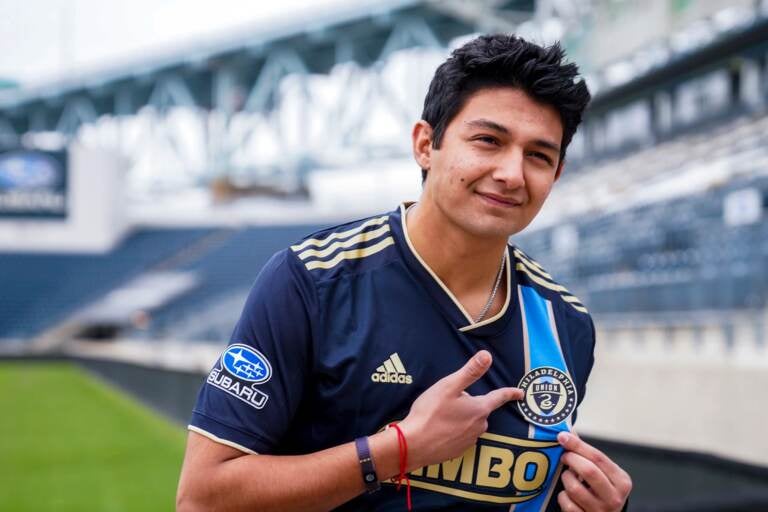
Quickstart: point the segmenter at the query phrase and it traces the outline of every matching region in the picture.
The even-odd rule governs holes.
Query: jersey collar
[[[507,256],[505,268],[506,289],[507,291],[504,304],[501,310],[495,315],[479,322],[475,322],[449,289],[420,256],[411,242],[408,233],[406,222],[406,210],[415,203],[407,202],[401,204],[397,210],[389,217],[390,227],[397,241],[404,259],[409,269],[415,273],[432,298],[444,311],[458,330],[465,333],[483,336],[492,335],[505,327],[509,319],[509,314],[516,306],[517,301],[515,292],[514,273],[511,268],[515,266],[515,257],[507,247]]]

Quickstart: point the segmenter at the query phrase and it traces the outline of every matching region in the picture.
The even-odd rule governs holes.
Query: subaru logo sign
[[[231,374],[240,379],[257,384],[263,383],[269,380],[272,374],[271,365],[263,354],[249,346],[242,344],[233,344],[226,349],[221,357],[222,366]]]
[[[0,189],[30,189],[55,187],[59,185],[62,174],[61,164],[54,158],[41,152],[25,151],[14,151],[8,153],[0,154]]]

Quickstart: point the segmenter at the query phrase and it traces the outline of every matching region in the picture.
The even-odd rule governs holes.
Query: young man
[[[558,46],[544,49],[513,36],[481,36],[457,50],[436,72],[425,101],[423,117],[413,128],[413,151],[425,179],[420,201],[383,215],[318,232],[274,256],[258,276],[230,342],[202,388],[193,416],[178,496],[178,510],[405,510],[405,498],[388,479],[409,471],[414,510],[619,511],[632,488],[628,475],[600,452],[569,432],[593,362],[594,328],[585,307],[521,250],[508,245],[508,237],[523,230],[537,214],[563,169],[564,155],[590,97]]]

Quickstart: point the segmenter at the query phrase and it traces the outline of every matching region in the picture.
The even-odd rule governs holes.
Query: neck
[[[487,294],[493,285],[499,272],[501,261],[507,246],[507,238],[489,238],[473,236],[451,222],[435,207],[426,202],[415,204],[408,213],[407,224],[409,237],[418,254],[448,288],[457,296],[480,294]]]

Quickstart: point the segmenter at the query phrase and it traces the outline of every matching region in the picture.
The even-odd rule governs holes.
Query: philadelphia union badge
[[[562,371],[552,367],[538,367],[528,372],[520,381],[518,387],[524,391],[524,398],[517,402],[518,408],[525,418],[533,424],[544,427],[556,425],[568,419],[575,409],[577,402],[577,396],[575,387],[569,375]]]

